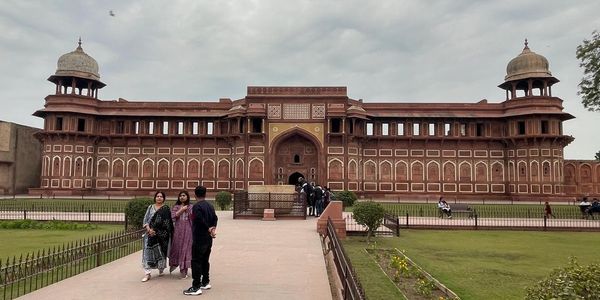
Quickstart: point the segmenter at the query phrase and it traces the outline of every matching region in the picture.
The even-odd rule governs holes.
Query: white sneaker
[[[210,288],[213,287],[209,284],[205,284],[207,285],[201,285],[201,286],[200,288],[204,290],[212,289]]]

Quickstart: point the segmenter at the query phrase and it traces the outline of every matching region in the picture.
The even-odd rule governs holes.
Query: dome
[[[527,78],[554,78],[549,70],[549,62],[544,56],[537,54],[529,49],[527,41],[525,39],[525,46],[521,54],[520,54],[509,62],[506,69],[507,74],[505,77],[505,81],[510,81],[519,80]]]
[[[89,79],[98,80],[98,82],[100,78],[98,70],[99,70],[96,60],[84,52],[81,46],[81,40],[79,40],[79,46],[73,51],[63,55],[58,59],[55,76],[70,76]]]

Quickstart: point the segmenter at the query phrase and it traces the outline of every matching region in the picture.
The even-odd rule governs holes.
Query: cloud
[[[367,101],[426,102],[475,102],[485,98],[492,102],[504,101],[505,93],[496,86],[503,82],[506,64],[522,50],[524,38],[529,38],[531,50],[549,58],[551,71],[562,81],[553,87],[553,94],[564,99],[565,110],[578,118],[565,123],[565,133],[575,135],[576,141],[566,149],[566,157],[591,159],[600,148],[600,143],[586,129],[586,124],[597,122],[600,115],[584,111],[576,92],[581,73],[574,52],[577,45],[600,26],[600,2],[590,0],[573,3],[561,1],[362,1],[317,1],[313,0],[287,1],[125,1],[89,2],[1,1],[0,6],[0,29],[3,35],[0,39],[0,102],[10,104],[0,111],[0,119],[41,127],[41,119],[30,116],[34,111],[43,107],[43,98],[55,88],[44,79],[55,72],[57,57],[76,48],[77,37],[82,36],[84,50],[99,62],[101,79],[108,85],[99,92],[102,99],[216,101],[219,97],[243,98],[248,85],[348,85],[349,96]]]

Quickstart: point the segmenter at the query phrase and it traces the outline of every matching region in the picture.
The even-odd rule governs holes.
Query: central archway
[[[305,178],[305,175],[302,174],[298,172],[294,172],[289,176],[288,183],[290,185],[295,185],[299,183],[298,180],[300,177]]]
[[[319,164],[320,160],[320,148],[317,141],[309,134],[305,133],[300,130],[294,130],[280,136],[274,141],[271,153],[270,160],[273,172],[272,176],[273,180],[272,184],[289,184],[296,185],[299,177],[302,177],[309,181],[319,182],[320,176]]]

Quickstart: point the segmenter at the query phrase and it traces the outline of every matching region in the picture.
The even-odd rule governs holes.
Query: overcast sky
[[[0,120],[42,128],[43,120],[30,115],[44,106],[44,96],[54,92],[54,85],[45,80],[55,72],[57,59],[63,54],[74,50],[81,35],[84,51],[96,59],[99,64],[101,80],[108,85],[100,91],[99,97],[104,100],[123,98],[130,100],[193,101],[216,101],[220,98],[244,98],[247,85],[322,86],[347,86],[349,97],[370,102],[456,102],[473,103],[483,99],[493,102],[503,102],[506,93],[496,86],[504,81],[507,63],[522,51],[524,38],[528,39],[531,50],[549,59],[551,73],[561,81],[553,87],[553,95],[563,99],[564,110],[577,118],[564,123],[564,132],[576,138],[565,150],[565,159],[592,159],[600,147],[598,133],[600,114],[584,110],[576,91],[583,72],[575,55],[576,46],[590,37],[593,30],[600,30],[600,1],[456,1],[347,1],[262,0],[252,1],[17,1],[1,0],[0,5]]]

